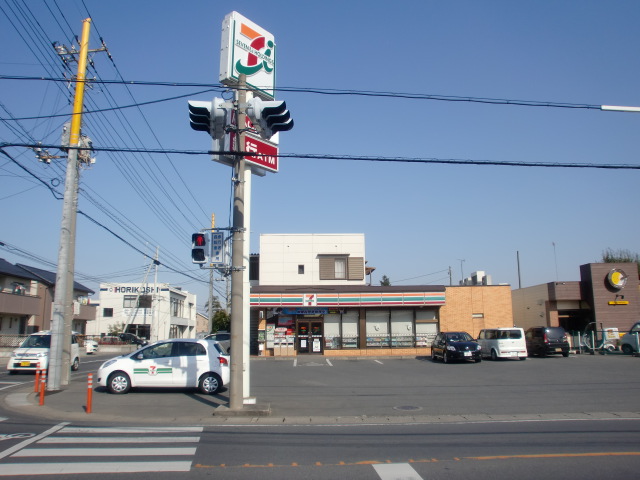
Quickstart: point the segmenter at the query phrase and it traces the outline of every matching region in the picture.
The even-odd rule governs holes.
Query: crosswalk
[[[63,423],[24,441],[0,453],[0,476],[23,475],[120,473],[161,472],[189,472],[204,427],[78,427]]]

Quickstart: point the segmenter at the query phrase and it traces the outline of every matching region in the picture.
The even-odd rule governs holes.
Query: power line
[[[587,168],[619,170],[623,169],[640,170],[640,165],[624,164],[580,163],[558,162],[534,162],[498,160],[450,159],[431,157],[395,157],[373,156],[343,155],[296,153],[280,153],[276,155],[268,155],[283,158],[327,160],[384,162],[395,163],[408,163],[462,165],[491,166],[532,167],[555,168]],[[95,145],[91,148],[95,151],[138,153],[167,153],[187,155],[263,156],[263,154],[252,152],[186,150],[144,149],[112,147],[97,147]],[[9,143],[0,143],[0,148],[11,147],[20,147],[33,148],[33,144]],[[60,148],[60,145],[39,145],[44,148]]]

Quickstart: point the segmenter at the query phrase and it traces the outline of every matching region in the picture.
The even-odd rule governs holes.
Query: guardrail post
[[[47,378],[47,374],[46,370],[43,370],[41,375],[40,382],[41,380],[40,389],[40,395],[39,404],[40,406],[44,405],[44,400],[46,388]]]
[[[87,393],[87,400],[86,413],[89,414],[92,412],[92,404],[93,382],[93,374],[89,372],[88,376]]]

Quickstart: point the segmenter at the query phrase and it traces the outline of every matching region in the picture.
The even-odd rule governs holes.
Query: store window
[[[366,337],[367,347],[390,347],[389,322],[389,310],[368,310],[366,313]]]
[[[324,314],[324,334],[325,350],[335,350],[341,348],[341,334],[340,332],[341,314]]]
[[[341,322],[342,330],[342,348],[346,349],[351,348],[358,348],[358,331],[359,311],[348,311],[342,314]]]
[[[416,310],[416,317],[415,333],[416,337],[416,347],[430,347],[434,339],[438,332],[438,325],[437,310]]]
[[[391,310],[391,347],[414,347],[413,321],[413,310]]]

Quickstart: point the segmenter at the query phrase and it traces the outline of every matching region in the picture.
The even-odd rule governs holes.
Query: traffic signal
[[[204,264],[208,262],[208,256],[207,247],[208,249],[207,234],[205,233],[193,233],[192,236],[192,262],[198,264]]]
[[[225,129],[228,124],[227,119],[227,109],[223,107],[224,99],[215,97],[212,102],[188,100],[190,122],[191,128],[195,130],[208,132],[214,139],[220,140],[225,135]]]
[[[284,101],[264,101],[257,97],[253,97],[248,103],[246,112],[254,126],[262,138],[269,139],[277,132],[282,131],[290,131],[293,127],[293,121]]]

